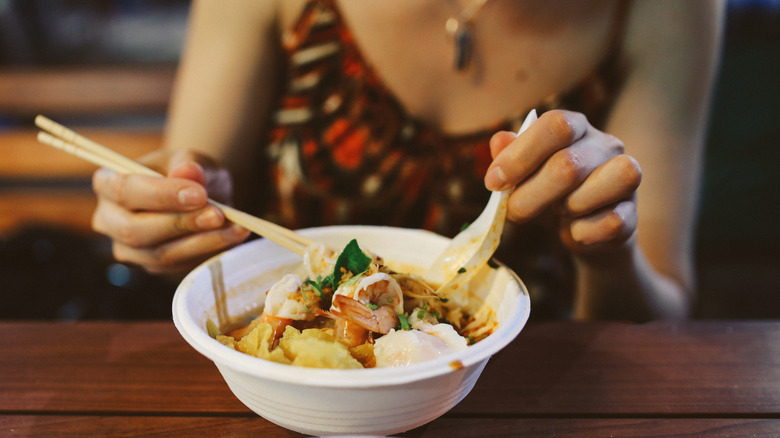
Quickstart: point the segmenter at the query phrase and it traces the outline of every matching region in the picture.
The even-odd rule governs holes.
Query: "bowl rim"
[[[400,367],[360,369],[327,369],[293,366],[261,359],[229,348],[214,339],[195,321],[187,306],[188,286],[214,262],[229,253],[234,256],[253,250],[255,246],[274,243],[261,238],[243,243],[208,259],[188,274],[177,287],[172,303],[173,322],[180,334],[194,349],[214,362],[219,367],[225,367],[260,378],[290,384],[336,388],[370,387],[400,385],[433,377],[473,366],[486,360],[509,344],[521,331],[527,322],[530,314],[530,299],[526,286],[516,273],[499,263],[516,281],[520,290],[515,305],[521,314],[507,324],[503,324],[488,337],[462,351],[454,352],[438,358]],[[445,240],[450,239],[425,230],[383,226],[357,225],[339,225],[335,226],[306,228],[298,231],[305,235],[316,235],[322,232],[349,232],[350,228],[362,232],[392,229],[397,232],[419,233],[424,232]]]

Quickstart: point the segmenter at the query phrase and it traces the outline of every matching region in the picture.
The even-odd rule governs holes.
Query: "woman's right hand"
[[[117,261],[135,264],[154,274],[178,275],[184,274],[212,255],[244,241],[250,235],[248,230],[228,222],[220,210],[207,202],[209,197],[227,203],[232,193],[231,179],[227,171],[216,167],[204,157],[191,152],[160,150],[138,160],[163,174],[164,178],[141,175],[123,175],[104,168],[99,169],[93,176],[93,188],[97,196],[97,206],[92,222],[94,230],[110,237],[113,242],[113,254]]]

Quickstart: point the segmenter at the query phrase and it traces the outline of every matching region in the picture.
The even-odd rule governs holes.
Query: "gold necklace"
[[[473,46],[473,23],[478,13],[488,0],[475,0],[465,7],[455,16],[448,18],[445,25],[445,30],[453,42],[454,48],[454,68],[458,71],[465,71],[468,67],[472,58]]]

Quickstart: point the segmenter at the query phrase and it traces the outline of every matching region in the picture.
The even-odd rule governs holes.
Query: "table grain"
[[[703,321],[630,323],[556,321],[529,324],[513,343],[492,358],[471,393],[449,413],[431,423],[400,435],[404,437],[601,436],[780,436],[780,321]],[[232,436],[301,437],[253,414],[231,394],[214,364],[187,345],[170,322],[85,322],[73,323],[12,321],[0,323],[0,436]]]

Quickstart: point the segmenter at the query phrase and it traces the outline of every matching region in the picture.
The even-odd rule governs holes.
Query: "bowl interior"
[[[484,360],[501,349],[517,336],[528,319],[530,306],[528,294],[522,282],[513,272],[502,266],[495,268],[485,267],[472,281],[469,290],[474,295],[462,299],[492,308],[499,328],[488,337],[463,351],[437,359],[399,368],[379,368],[359,370],[330,370],[296,367],[270,362],[229,349],[210,337],[206,329],[208,320],[225,327],[245,319],[248,314],[259,314],[267,289],[285,274],[300,269],[302,257],[265,239],[259,239],[238,246],[211,259],[191,272],[178,287],[173,302],[173,316],[176,326],[186,341],[202,354],[214,361],[238,371],[265,378],[298,384],[314,383],[318,386],[353,387],[400,384],[453,371],[453,364],[469,366]],[[362,249],[370,251],[384,258],[388,265],[399,271],[423,273],[450,240],[427,231],[375,226],[336,226],[300,230],[305,235],[339,250],[355,237]]]

